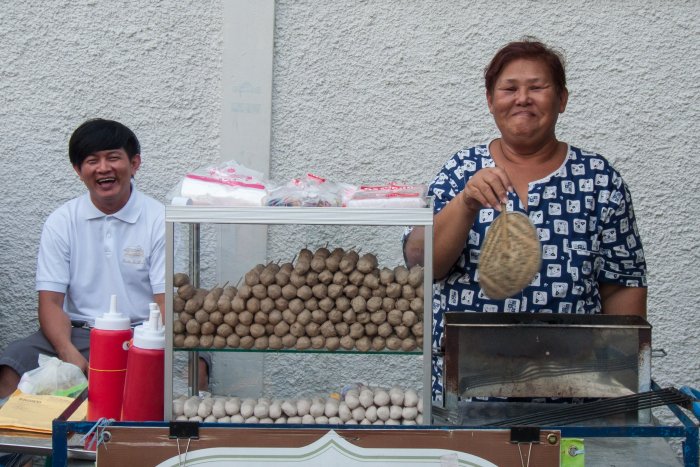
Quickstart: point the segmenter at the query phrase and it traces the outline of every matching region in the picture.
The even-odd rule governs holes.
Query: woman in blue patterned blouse
[[[559,141],[555,134],[558,115],[564,112],[568,98],[563,60],[559,53],[534,39],[509,43],[496,53],[485,72],[486,101],[501,135],[490,142],[461,150],[449,159],[430,186],[429,194],[435,199],[433,271],[435,280],[433,303],[433,346],[438,350],[442,344],[443,314],[447,311],[497,312],[592,313],[625,314],[646,316],[646,265],[629,192],[620,175],[603,156]],[[504,203],[509,211],[519,211],[529,216],[536,229],[542,248],[542,269],[523,291],[504,300],[491,300],[480,287],[477,268],[480,250],[487,229],[496,217]],[[416,229],[405,238],[405,254],[408,265],[422,261],[422,230]],[[441,394],[441,362],[434,361],[434,395]]]

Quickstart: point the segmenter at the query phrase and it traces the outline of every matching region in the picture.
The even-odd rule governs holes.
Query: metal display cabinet
[[[164,420],[171,420],[174,394],[173,374],[174,352],[190,352],[189,383],[191,394],[197,386],[191,377],[196,374],[197,351],[226,352],[232,359],[244,352],[257,352],[252,350],[213,349],[192,349],[174,348],[173,330],[174,322],[174,288],[173,279],[177,259],[175,254],[176,238],[183,227],[189,228],[189,251],[184,253],[188,257],[191,280],[197,287],[199,281],[200,253],[200,228],[208,224],[230,226],[225,228],[248,228],[240,226],[280,226],[284,229],[305,228],[323,229],[372,228],[407,226],[425,226],[423,288],[424,293],[423,308],[423,341],[421,347],[410,353],[422,359],[422,375],[420,379],[422,386],[423,424],[431,424],[431,344],[432,312],[431,308],[432,272],[432,242],[433,208],[429,205],[423,208],[387,208],[381,209],[318,207],[234,207],[166,206],[166,328]],[[399,351],[363,352],[342,349],[337,351],[314,350],[322,358],[323,354],[365,354],[396,355],[407,355]],[[267,353],[284,352],[289,353],[310,352],[303,350],[267,350],[258,351]],[[344,245],[334,245],[334,238],[327,238],[328,248]],[[235,255],[245,256],[250,251],[235,251]],[[240,276],[227,278],[234,285]],[[394,239],[400,250],[400,234]],[[292,262],[291,254],[286,260]],[[279,258],[265,258],[273,261]],[[339,380],[338,384],[348,384]]]

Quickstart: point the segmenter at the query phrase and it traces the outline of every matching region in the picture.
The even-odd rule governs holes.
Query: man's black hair
[[[99,151],[113,149],[124,149],[131,161],[136,154],[140,154],[140,145],[136,136],[129,128],[118,122],[104,119],[97,118],[88,120],[79,126],[73,133],[69,142],[69,158],[72,165],[80,168],[83,162],[89,155]]]

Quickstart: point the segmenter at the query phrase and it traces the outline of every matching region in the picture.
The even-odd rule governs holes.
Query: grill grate
[[[671,404],[679,405],[685,408],[689,408],[694,399],[672,387],[663,389],[630,395],[589,402],[546,411],[538,414],[515,417],[483,425],[489,427],[534,426],[554,426],[565,425],[585,420],[589,420],[616,414],[620,414],[655,407]]]

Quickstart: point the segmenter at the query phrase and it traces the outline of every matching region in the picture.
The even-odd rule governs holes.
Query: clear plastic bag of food
[[[270,190],[269,194],[265,199],[264,203],[269,206],[289,206],[312,207],[336,207],[343,206],[346,200],[352,192],[354,192],[355,187],[347,184],[332,182],[324,178],[308,173],[305,177],[293,179],[283,186]]]
[[[365,185],[358,187],[346,205],[349,207],[376,208],[418,208],[427,206],[426,196],[427,192],[427,186],[423,184],[409,185],[411,184],[398,184],[391,181],[389,184],[381,185]]]
[[[168,195],[171,204],[180,205],[248,206],[261,206],[270,186],[269,182],[263,174],[240,164],[235,161],[226,161],[217,165],[201,167],[187,174]]]
[[[39,355],[39,367],[23,374],[17,387],[25,394],[40,395],[53,395],[70,397],[74,397],[82,391],[87,385],[87,379],[79,367],[75,365],[62,361],[55,357],[50,357],[46,355]]]

